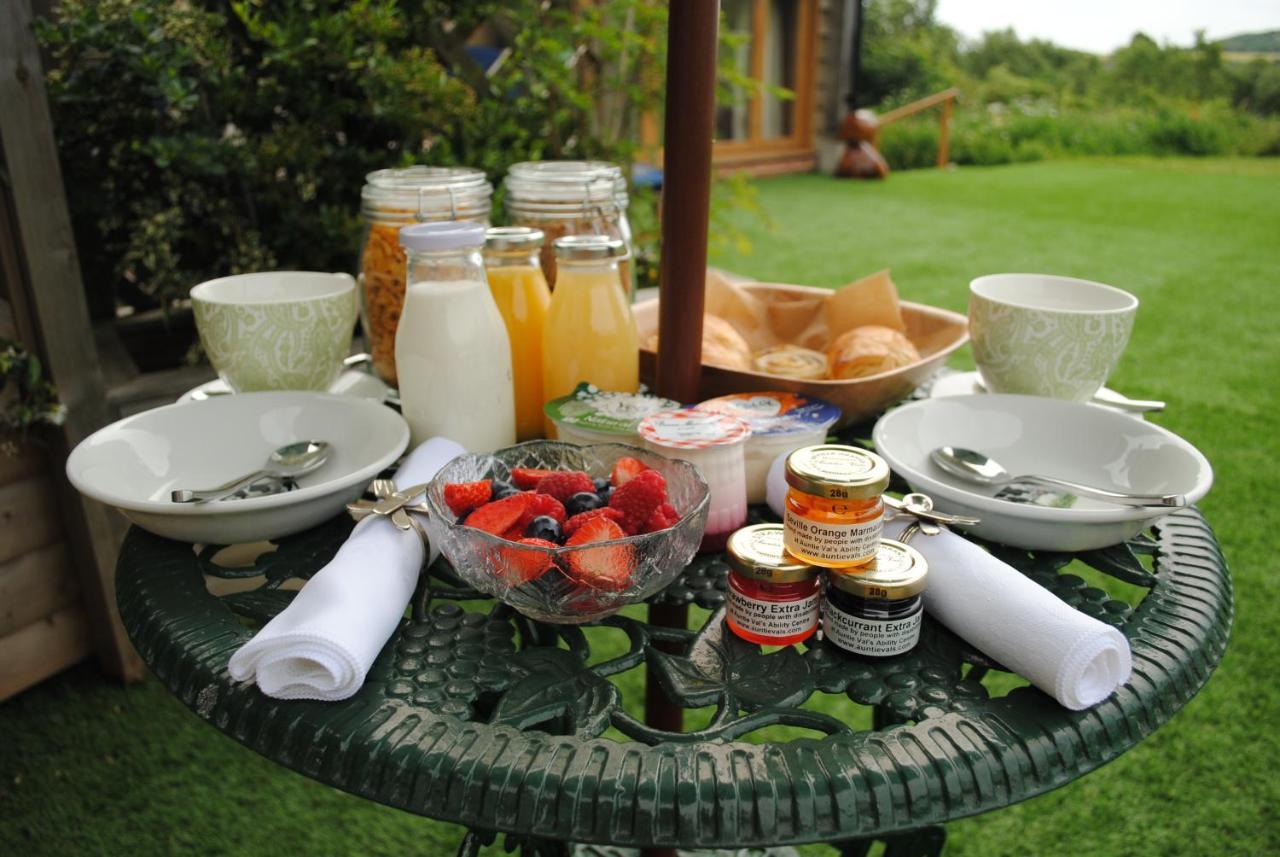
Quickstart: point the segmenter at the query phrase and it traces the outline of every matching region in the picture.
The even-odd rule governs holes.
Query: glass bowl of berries
[[[708,510],[708,487],[694,465],[623,444],[576,445],[552,441],[531,441],[490,454],[469,454],[456,457],[437,474],[427,490],[430,536],[462,580],[476,589],[500,599],[536,621],[578,623],[602,619],[628,604],[645,600],[673,581],[694,555],[702,538]]]

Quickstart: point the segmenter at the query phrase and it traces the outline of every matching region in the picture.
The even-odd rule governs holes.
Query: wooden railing
[[[949,134],[954,102],[959,94],[959,89],[952,87],[876,116],[879,128],[873,143],[879,149],[879,133],[887,126],[894,122],[910,117],[937,106],[941,106],[939,133],[939,144],[937,162],[937,167],[945,167],[949,160]]]

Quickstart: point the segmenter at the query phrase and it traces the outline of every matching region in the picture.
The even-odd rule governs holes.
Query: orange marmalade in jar
[[[875,558],[882,535],[884,508],[881,497],[889,482],[889,467],[878,455],[855,447],[831,444],[803,447],[787,456],[784,478],[789,486],[785,501],[784,536],[786,550],[798,559],[826,568],[845,569],[866,565]]]

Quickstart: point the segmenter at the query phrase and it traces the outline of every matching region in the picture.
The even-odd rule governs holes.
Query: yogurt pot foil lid
[[[675,411],[666,411],[646,417],[640,424],[639,433],[644,440],[665,447],[681,449],[703,449],[722,446],[731,446],[746,441],[752,434],[750,427],[745,421],[731,415],[690,409]]]
[[[841,417],[841,408],[826,401],[797,394],[780,392],[770,392],[733,394],[708,400],[696,405],[694,409],[732,415],[746,422],[755,437],[772,437],[826,430]]]
[[[546,416],[554,422],[605,433],[635,436],[641,419],[658,412],[678,408],[680,404],[672,400],[643,393],[631,393],[603,391],[591,384],[581,383],[570,395],[548,402],[544,409]]]

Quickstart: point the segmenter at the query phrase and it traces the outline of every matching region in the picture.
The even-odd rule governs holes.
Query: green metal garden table
[[[668,848],[705,848],[830,842],[845,855],[863,855],[876,837],[887,841],[889,856],[939,853],[945,821],[1004,807],[1067,783],[1119,756],[1162,725],[1204,685],[1226,647],[1233,611],[1230,577],[1213,533],[1199,512],[1189,508],[1163,518],[1148,532],[1123,545],[1076,555],[989,548],[1079,609],[1121,628],[1131,643],[1134,665],[1131,681],[1094,709],[1072,713],[1030,686],[992,696],[983,680],[1000,669],[927,617],[919,646],[908,654],[873,665],[847,657],[822,642],[767,651],[729,635],[722,624],[726,567],[718,555],[700,556],[654,602],[706,608],[698,628],[666,628],[623,615],[607,618],[596,631],[535,623],[461,585],[441,560],[424,576],[406,619],[378,657],[359,693],[342,703],[273,700],[227,674],[229,656],[294,596],[284,582],[310,576],[331,557],[353,526],[344,517],[285,540],[246,567],[219,566],[215,546],[200,550],[132,529],[120,553],[117,584],[121,615],[138,650],[159,679],[201,718],[236,740],[294,771],[353,794],[429,817],[467,826],[459,854],[472,855],[502,832],[527,854],[558,855],[572,843]],[[646,725],[612,677],[647,666],[674,706],[714,710],[695,732],[665,732]],[[840,695],[872,711],[861,728],[813,707],[824,695]],[[238,578],[237,591],[218,598],[210,594],[207,578]],[[1075,559],[1097,571],[1095,586],[1076,573]]]

